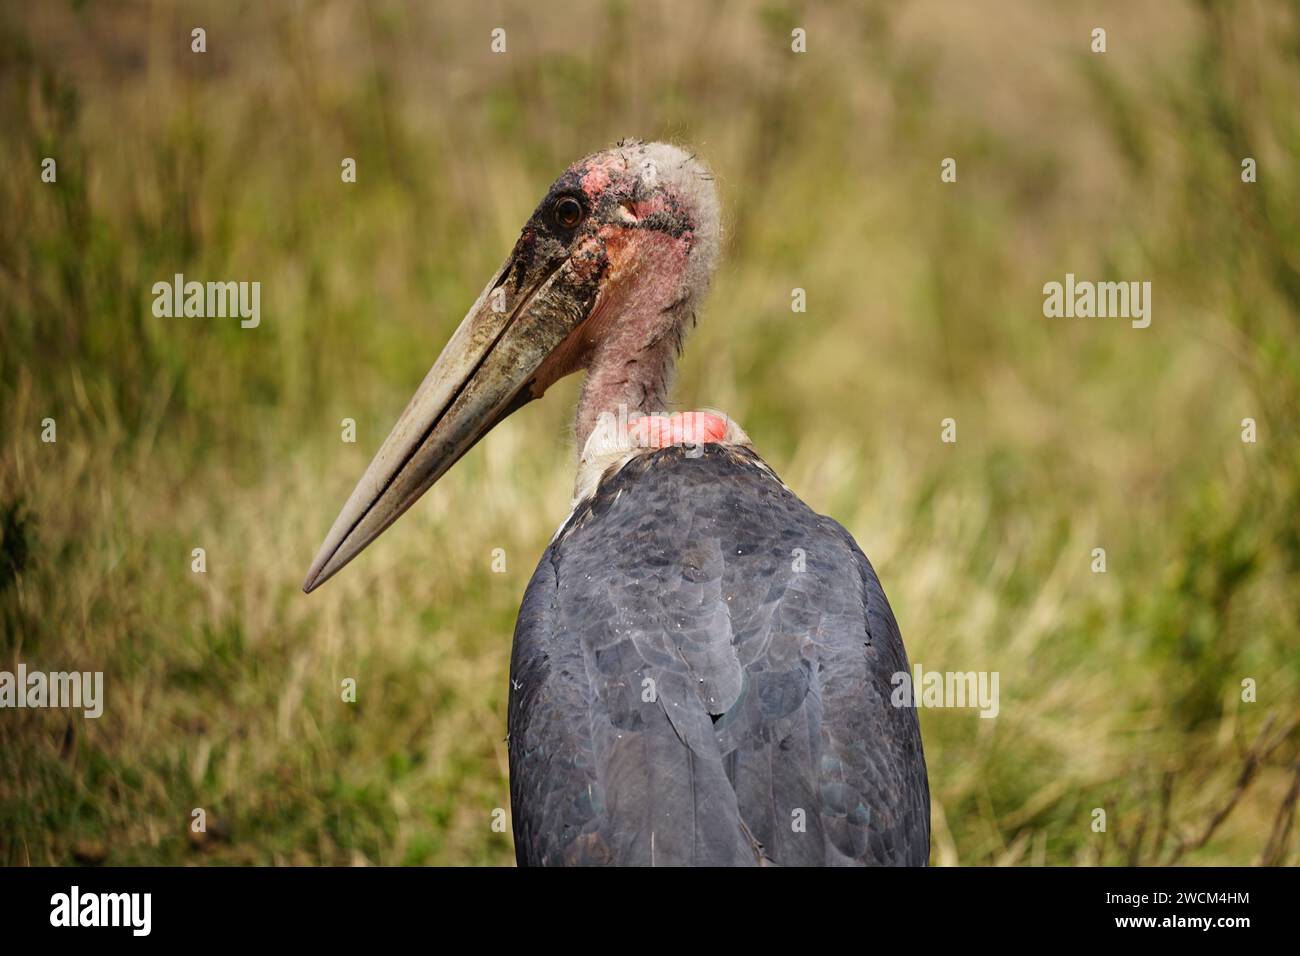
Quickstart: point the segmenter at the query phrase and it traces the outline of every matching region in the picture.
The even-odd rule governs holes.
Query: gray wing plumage
[[[929,793],[916,711],[891,705],[892,676],[909,668],[897,625],[871,564],[841,525],[808,509],[748,450],[708,444],[691,454],[678,446],[637,457],[603,482],[594,497],[580,506],[545,553],[525,595],[515,635],[509,713],[511,788],[517,858],[520,864],[726,865],[924,865],[929,849]]]

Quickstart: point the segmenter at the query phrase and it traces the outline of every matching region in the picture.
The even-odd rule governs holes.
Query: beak
[[[435,362],[355,488],[329,532],[307,574],[302,590],[309,593],[337,572],[394,522],[485,434],[520,407],[540,395],[548,383],[537,376],[538,370],[590,313],[598,284],[589,277],[578,277],[568,257],[530,271],[519,264],[531,260],[520,245],[492,279]]]

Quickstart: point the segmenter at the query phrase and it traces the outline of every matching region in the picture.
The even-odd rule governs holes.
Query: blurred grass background
[[[1002,713],[922,712],[934,805],[933,862],[947,864],[1296,863],[1297,702],[1300,698],[1300,332],[1300,16],[1294,3],[726,3],[436,4],[320,2],[3,4],[0,25],[0,668],[106,671],[106,711],[96,722],[65,711],[0,711],[0,862],[506,864],[514,859],[509,834],[492,831],[492,810],[508,807],[505,708],[513,617],[534,564],[569,506],[573,380],[499,428],[354,565],[310,599],[297,590],[315,548],[401,407],[555,175],[571,161],[627,135],[690,144],[715,167],[726,211],[726,257],[681,371],[679,405],[726,408],[797,494],[847,525],[879,568],[914,662],[932,670],[999,670]],[[1041,287],[1064,276],[1153,282],[1153,324],[1043,318]],[[262,282],[262,324],[152,317],[152,284],[174,275]],[[940,419],[958,420],[957,445],[939,442]],[[808,30],[808,54],[790,53],[792,27]],[[1108,29],[1108,53],[1088,51],[1094,26]],[[958,183],[939,182],[942,158],[958,159]],[[358,183],[340,183],[341,158],[357,159]],[[508,53],[490,53],[489,32],[506,27]],[[1259,443],[1241,443],[1242,418],[1258,420]],[[208,834],[189,832],[194,807],[208,811]],[[807,289],[808,313],[790,313],[793,287]],[[1259,161],[1258,183],[1240,181],[1244,156]],[[194,26],[207,29],[207,54],[189,51]],[[57,159],[58,183],[40,182],[43,157]],[[340,441],[342,418],[358,421],[357,444]],[[1090,572],[1094,547],[1107,549],[1108,573]],[[207,574],[190,572],[194,547],[207,549]],[[57,444],[40,442],[43,418],[57,420]],[[340,702],[345,677],[358,680],[357,704]],[[505,548],[508,573],[491,573],[492,549]],[[1258,702],[1240,702],[1242,679],[1257,681]],[[1092,832],[1095,807],[1107,809],[1107,832]]]

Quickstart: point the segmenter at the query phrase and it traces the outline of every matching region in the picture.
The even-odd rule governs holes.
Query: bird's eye
[[[583,216],[583,207],[578,200],[570,196],[560,197],[554,204],[552,210],[555,222],[564,229],[571,229],[578,225]]]

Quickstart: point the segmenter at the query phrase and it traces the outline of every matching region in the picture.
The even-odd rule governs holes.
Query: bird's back
[[[706,445],[692,450],[674,446],[633,458],[578,508],[545,553],[524,597],[514,643],[509,717],[512,805],[518,861],[522,864],[747,865],[924,864],[928,858],[930,797],[915,710],[891,705],[894,675],[909,670],[899,631],[874,570],[848,533],[831,519],[817,515],[786,489],[752,452],[735,446]]]

